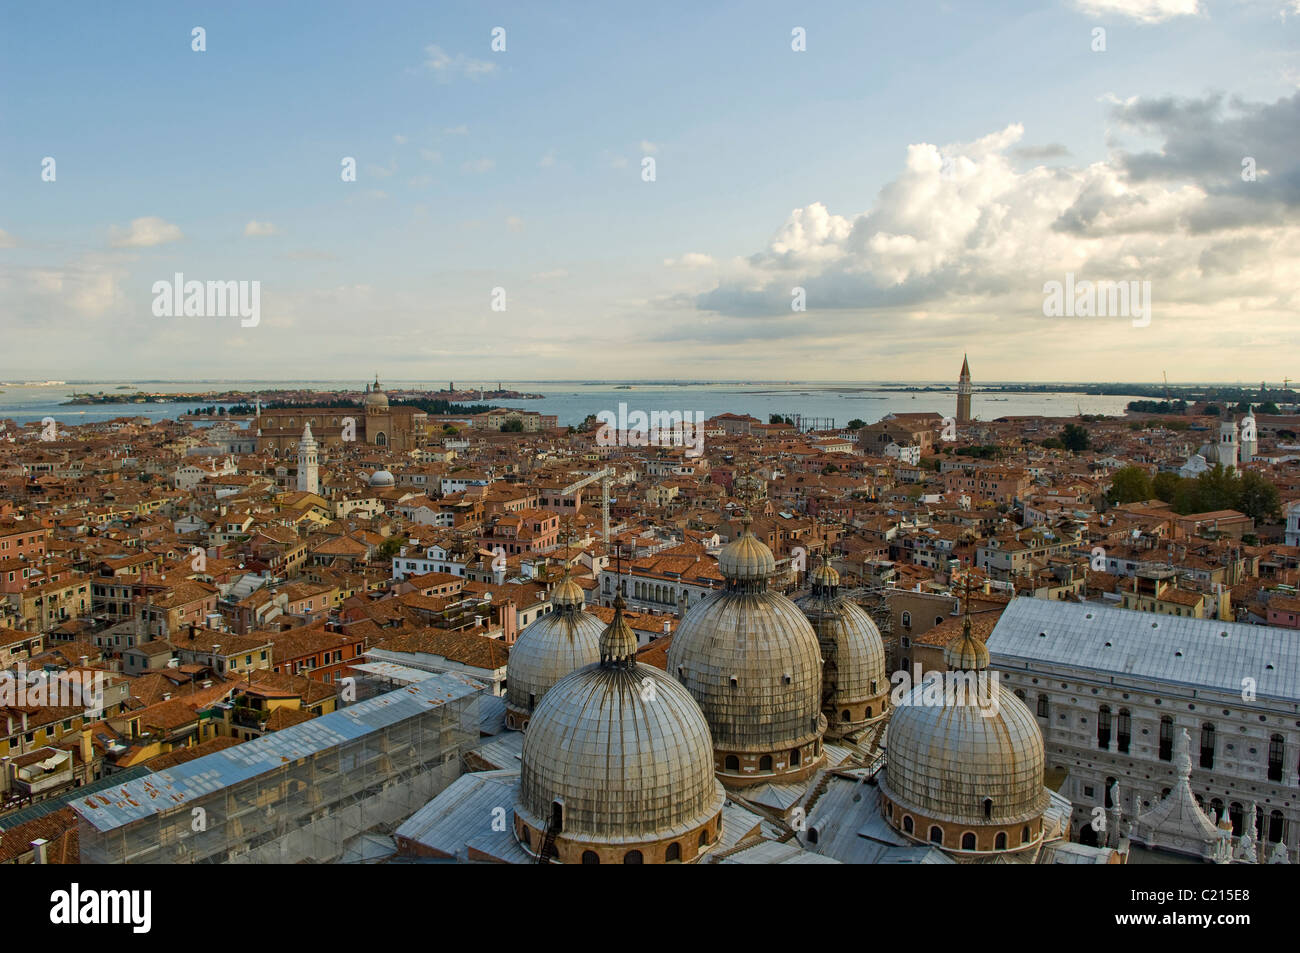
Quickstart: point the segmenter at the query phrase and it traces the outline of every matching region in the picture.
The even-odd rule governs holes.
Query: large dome
[[[717,841],[725,794],[713,774],[713,760],[708,725],[688,691],[658,669],[635,664],[635,638],[623,617],[621,598],[616,601],[615,619],[601,637],[601,661],[573,672],[556,683],[537,704],[524,739],[519,795],[516,807],[516,834],[533,854],[547,842],[546,858],[570,862],[645,862],[689,860]]]
[[[716,770],[726,783],[739,785],[775,780],[792,780],[809,775],[822,760],[821,738],[827,724],[820,711],[822,662],[816,634],[798,607],[785,596],[767,589],[767,580],[776,569],[772,553],[747,528],[741,537],[723,549],[718,563],[727,579],[726,589],[691,607],[679,624],[668,652],[668,669],[690,692],[704,713],[713,737]]]
[[[368,483],[370,487],[391,487],[395,485],[395,479],[392,473],[387,470],[380,469],[371,474]]]
[[[889,822],[918,839],[929,840],[953,850],[986,852],[1034,846],[1041,832],[1041,818],[1051,798],[1044,784],[1044,741],[1035,717],[1013,692],[1004,689],[987,665],[987,649],[972,635],[968,613],[961,636],[945,654],[950,666],[970,659],[974,667],[931,673],[896,706],[888,728],[886,773],[880,787]]]
[[[828,720],[829,732],[836,736],[848,735],[878,720],[886,713],[890,689],[883,640],[873,620],[858,604],[838,593],[839,574],[824,558],[811,575],[812,590],[795,601],[816,631],[823,662],[822,706]]]
[[[599,661],[600,655],[600,638],[604,625],[598,618],[582,610],[582,589],[566,575],[551,596],[553,611],[538,618],[523,629],[510,651],[507,670],[507,724],[512,728],[525,728],[536,705],[558,681],[575,670]]]

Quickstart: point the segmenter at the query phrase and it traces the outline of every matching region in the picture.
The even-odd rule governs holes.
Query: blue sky
[[[936,379],[967,351],[987,379],[1155,379],[1277,379],[1294,373],[1300,222],[1297,0],[1060,0],[1043,3],[919,3],[529,4],[67,4],[57,17],[22,4],[6,6],[0,43],[0,324],[9,339],[0,374],[11,377],[360,377],[377,367],[389,378],[534,379],[551,377]],[[1042,284],[1069,271],[1097,280],[1152,281],[1152,322],[1042,316]],[[261,320],[154,316],[152,285],[180,271],[190,280],[261,281]],[[1239,182],[1239,156],[1253,155],[1264,174],[1254,183]],[[339,180],[342,157],[356,157],[357,182]],[[792,287],[806,288],[807,311],[790,309]],[[41,181],[43,157],[56,159],[56,181]],[[791,50],[792,28],[806,30],[807,51]],[[193,27],[205,28],[207,51],[191,50]],[[505,288],[506,311],[489,308],[496,287]],[[496,26],[505,28],[505,52],[489,46]],[[644,157],[655,159],[655,181],[641,180]],[[1106,50],[1092,50],[1094,28],[1106,29]]]

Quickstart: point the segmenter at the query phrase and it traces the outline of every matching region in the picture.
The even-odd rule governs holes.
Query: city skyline
[[[11,358],[0,361],[3,379],[360,380],[378,365],[390,379],[498,380],[949,381],[964,352],[981,382],[1172,381],[1291,378],[1300,272],[1300,68],[1293,37],[1300,11],[1294,2],[1199,3],[1194,0],[1082,0],[1010,6],[996,18],[937,2],[923,16],[884,8],[790,11],[773,4],[628,12],[601,18],[508,5],[468,13],[397,6],[385,15],[326,3],[308,21],[283,10],[86,9],[74,24],[13,10],[0,78],[38,78],[29,97],[4,109],[9,140],[0,171],[16,187],[0,218],[0,279]],[[158,315],[155,286],[179,275],[202,282],[259,283],[260,318]],[[1045,285],[1075,281],[1150,284],[1147,316],[1045,317]]]

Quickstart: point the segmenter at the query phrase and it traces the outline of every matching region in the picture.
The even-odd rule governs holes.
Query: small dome
[[[363,403],[366,408],[372,408],[387,409],[390,404],[386,395],[382,390],[377,376],[372,386],[368,387]]]
[[[583,588],[568,575],[567,571],[562,579],[558,582],[550,597],[550,602],[553,607],[572,606],[582,607],[585,603],[585,596]]]
[[[600,657],[600,639],[604,626],[599,618],[582,610],[581,589],[570,580],[569,585],[578,590],[578,603],[557,603],[553,594],[554,611],[539,617],[524,628],[510,650],[507,667],[507,703],[514,717],[507,720],[513,727],[522,727],[538,703],[559,680],[578,669],[598,661]]]
[[[840,722],[839,714],[846,709],[870,702],[873,717],[885,714],[890,687],[883,640],[875,623],[867,612],[854,602],[838,594],[838,572],[824,563],[813,573],[813,590],[795,601],[815,629],[824,662],[823,675],[823,707],[828,713],[828,720]]]
[[[823,556],[818,566],[814,571],[810,580],[815,590],[818,587],[826,589],[838,587],[840,583],[840,575]]]
[[[775,559],[769,547],[756,537],[750,528],[752,519],[747,515],[741,519],[742,531],[740,536],[722,548],[718,556],[719,569],[723,576],[729,579],[743,581],[768,579],[776,574],[776,566]]]
[[[377,470],[369,477],[369,487],[391,487],[395,485],[395,479],[392,473],[386,470]]]

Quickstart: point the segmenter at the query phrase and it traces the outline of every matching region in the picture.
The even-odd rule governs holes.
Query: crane
[[[610,535],[609,502],[609,490],[616,475],[616,470],[612,468],[605,468],[563,488],[560,492],[561,496],[567,496],[599,480],[601,487],[602,528],[605,545],[608,551]]]

